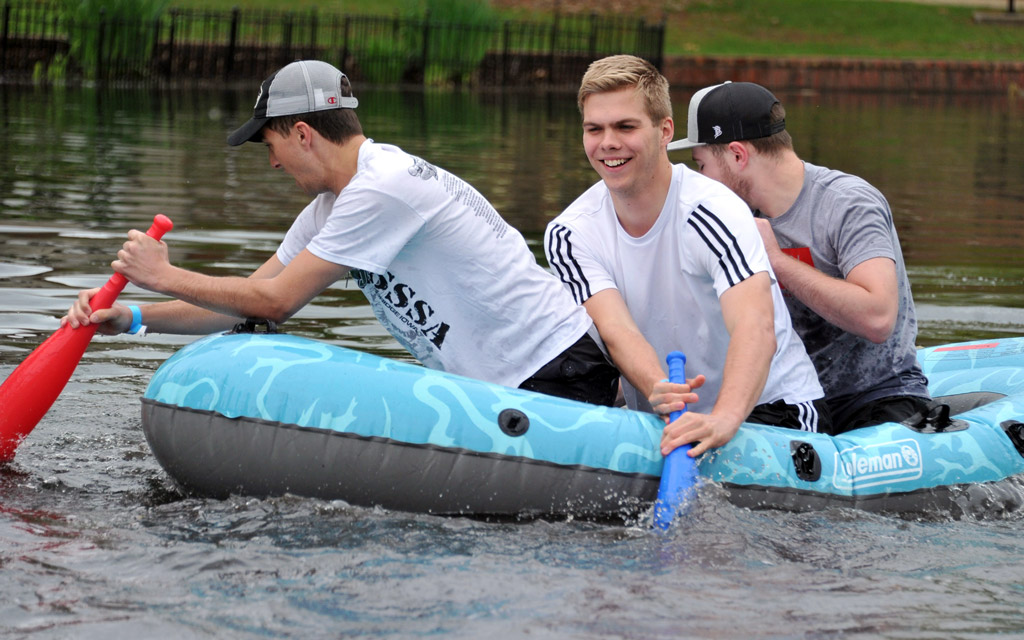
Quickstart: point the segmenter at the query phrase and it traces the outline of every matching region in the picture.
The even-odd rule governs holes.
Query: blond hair
[[[634,87],[636,91],[643,99],[645,110],[654,123],[658,123],[665,119],[673,117],[668,82],[653,64],[636,56],[628,55],[615,55],[596,60],[590,64],[582,79],[578,95],[578,107],[582,115],[584,102],[590,95],[620,90],[624,88]]]

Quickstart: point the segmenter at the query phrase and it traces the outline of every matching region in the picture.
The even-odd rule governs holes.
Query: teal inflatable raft
[[[296,336],[246,333],[211,335],[183,348],[157,369],[142,401],[143,429],[156,458],[170,476],[188,490],[205,496],[294,494],[399,510],[445,514],[537,515],[630,518],[648,509],[656,496],[663,459],[657,449],[663,424],[656,416],[622,409],[599,407],[477,381]],[[701,479],[721,485],[731,501],[748,506],[812,509],[836,505],[886,512],[980,512],[1018,508],[1024,498],[1015,475],[1024,474],[1024,338],[1013,338],[927,348],[918,353],[933,395],[951,409],[905,424],[888,423],[835,437],[747,423],[730,443],[699,458]]]

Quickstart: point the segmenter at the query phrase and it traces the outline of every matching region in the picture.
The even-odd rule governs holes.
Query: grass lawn
[[[1016,24],[974,23],[973,16],[976,9],[971,7],[870,0],[632,0],[608,0],[598,3],[580,0],[493,0],[492,4],[503,18],[541,20],[550,18],[556,2],[562,11],[617,10],[652,20],[667,19],[666,54],[677,55],[853,56],[857,57],[989,60],[1024,60],[1024,22]],[[291,0],[286,6],[295,11],[314,10],[324,13],[383,14],[421,12],[426,0]],[[171,6],[227,10],[233,7],[279,10],[283,7],[279,0],[171,0]]]

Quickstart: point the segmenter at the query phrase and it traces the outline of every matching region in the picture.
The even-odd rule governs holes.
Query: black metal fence
[[[591,59],[624,52],[638,55],[661,67],[665,25],[640,19],[591,15],[557,15],[549,22],[506,21],[483,25],[457,24],[430,16],[419,18],[330,14],[316,12],[171,10],[153,21],[110,19],[101,14],[75,22],[52,4],[22,0],[3,3],[0,39],[0,72],[5,80],[32,78],[38,81],[73,81],[85,79],[101,82],[170,80],[183,81],[224,81],[261,79],[275,69],[295,59],[316,58],[334,63],[355,79],[376,84],[575,84]]]

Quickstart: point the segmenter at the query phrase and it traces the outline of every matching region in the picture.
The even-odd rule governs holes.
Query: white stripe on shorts
[[[798,418],[801,426],[801,430],[815,433],[818,432],[818,423],[819,415],[813,402],[803,402],[797,404],[798,412]]]

